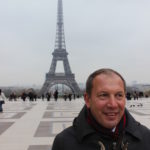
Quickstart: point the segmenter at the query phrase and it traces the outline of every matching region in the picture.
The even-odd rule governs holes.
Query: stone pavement
[[[5,105],[3,105],[4,111],[3,113],[0,113],[0,150],[51,150],[51,146],[56,135],[58,133],[67,127],[71,125],[73,120],[78,114],[84,104],[84,100],[82,98],[70,101],[65,101],[60,99],[56,102],[52,99],[50,102],[39,100],[35,102],[30,102],[28,101],[24,102],[20,100],[16,101],[6,101]],[[150,99],[141,99],[139,100],[132,100],[127,102],[127,107],[135,118],[139,121],[144,124],[150,129]]]

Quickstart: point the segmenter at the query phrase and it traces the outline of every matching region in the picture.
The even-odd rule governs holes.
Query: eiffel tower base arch
[[[75,80],[74,75],[75,74],[70,74],[66,75],[63,73],[51,74],[47,73],[46,76],[46,78],[45,83],[44,83],[40,93],[43,94],[47,93],[52,86],[58,84],[63,84],[67,86],[71,89],[72,93],[73,94],[77,95],[81,95],[81,92]]]

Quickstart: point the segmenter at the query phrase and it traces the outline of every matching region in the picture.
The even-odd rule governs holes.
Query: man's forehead
[[[122,84],[124,87],[124,83],[120,76],[119,76],[114,73],[106,74],[105,73],[97,75],[93,81],[94,86],[98,81],[100,85],[101,84],[107,84],[105,83],[109,84],[110,83],[115,85],[116,84]]]

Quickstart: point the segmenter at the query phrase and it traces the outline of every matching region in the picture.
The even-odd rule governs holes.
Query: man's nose
[[[114,95],[111,95],[108,102],[108,107],[113,107],[113,108],[118,106],[117,103],[117,101]]]

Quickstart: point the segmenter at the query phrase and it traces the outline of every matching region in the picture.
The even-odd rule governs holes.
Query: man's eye
[[[103,94],[99,94],[98,97],[102,99],[106,98],[107,96],[108,98],[108,94],[106,93],[101,93]]]
[[[116,97],[119,99],[121,99],[125,96],[121,93],[117,93],[119,94],[116,94]]]
[[[105,93],[100,96],[104,96],[104,97],[109,95]]]

